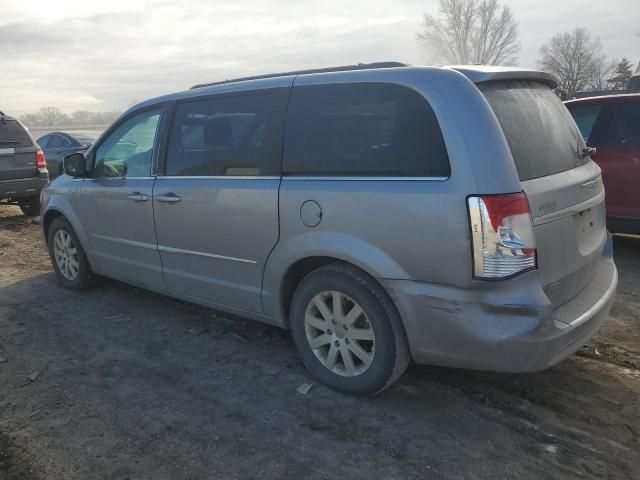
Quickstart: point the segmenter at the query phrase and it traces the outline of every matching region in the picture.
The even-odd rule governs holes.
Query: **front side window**
[[[94,177],[102,178],[125,177],[146,177],[151,174],[152,154],[157,129],[161,113],[160,108],[140,113],[129,118],[121,124],[101,143],[96,152],[95,160]]]
[[[573,117],[586,143],[590,137],[595,123],[602,107],[602,104],[586,104],[582,105],[568,105],[569,110]]]
[[[448,177],[450,173],[449,161],[441,131],[434,113],[425,99],[414,91],[400,85],[369,83],[318,85],[295,87],[291,98],[287,119],[283,165],[283,173],[291,175],[362,176],[403,176]]]
[[[265,137],[268,119],[269,94],[252,94],[204,99],[179,104],[176,108],[168,146],[166,175],[173,176],[256,176],[264,174]]]

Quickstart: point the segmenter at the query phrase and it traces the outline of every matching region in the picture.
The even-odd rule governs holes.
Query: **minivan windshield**
[[[520,179],[524,181],[554,174],[574,168],[589,160],[580,153],[585,147],[583,138],[572,117],[556,94],[543,82],[517,80],[488,82],[478,86],[491,106],[502,128],[512,153]]]

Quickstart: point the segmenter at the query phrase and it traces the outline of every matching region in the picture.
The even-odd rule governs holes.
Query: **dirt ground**
[[[307,395],[295,392],[301,382],[313,382],[298,359],[288,332],[247,320],[237,319],[109,280],[83,294],[65,290],[57,282],[40,242],[40,229],[14,207],[0,207],[0,479],[274,479],[293,478],[406,479],[410,478],[493,479],[640,478],[640,237],[616,237],[615,252],[621,280],[610,320],[587,347],[549,371],[523,375],[494,374],[439,368],[411,366],[397,384],[376,398],[364,399],[340,395],[316,383]]]

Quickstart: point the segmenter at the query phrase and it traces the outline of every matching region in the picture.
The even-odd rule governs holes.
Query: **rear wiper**
[[[581,159],[582,159],[588,156],[593,155],[596,153],[596,148],[592,147],[586,147],[581,150],[579,155]]]
[[[20,143],[19,141],[15,140],[0,140],[0,144],[15,144]]]

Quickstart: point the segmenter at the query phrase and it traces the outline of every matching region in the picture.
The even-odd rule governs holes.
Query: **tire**
[[[75,232],[67,220],[63,217],[57,217],[53,221],[49,228],[47,239],[48,248],[52,264],[55,272],[59,280],[65,287],[76,290],[83,290],[91,286],[94,280],[94,276],[83,249]],[[60,249],[56,250],[56,246],[60,247],[62,241],[62,256],[66,258],[66,262],[59,262],[56,258],[61,253]],[[64,265],[65,263],[69,265],[67,269]],[[63,242],[68,238],[68,243]],[[70,276],[70,272],[75,273]]]
[[[395,382],[406,369],[410,359],[408,344],[399,314],[385,290],[369,275],[349,265],[337,263],[318,268],[301,281],[293,296],[290,313],[290,325],[295,345],[305,365],[312,374],[329,387],[347,393],[359,395],[372,395],[380,392]],[[325,307],[330,307],[331,311],[321,308],[323,303]],[[362,313],[358,314],[357,306],[361,307]],[[370,342],[371,330],[374,338]]]
[[[18,200],[19,207],[24,214],[28,216],[36,216],[40,215],[40,196],[36,195],[28,198]]]

